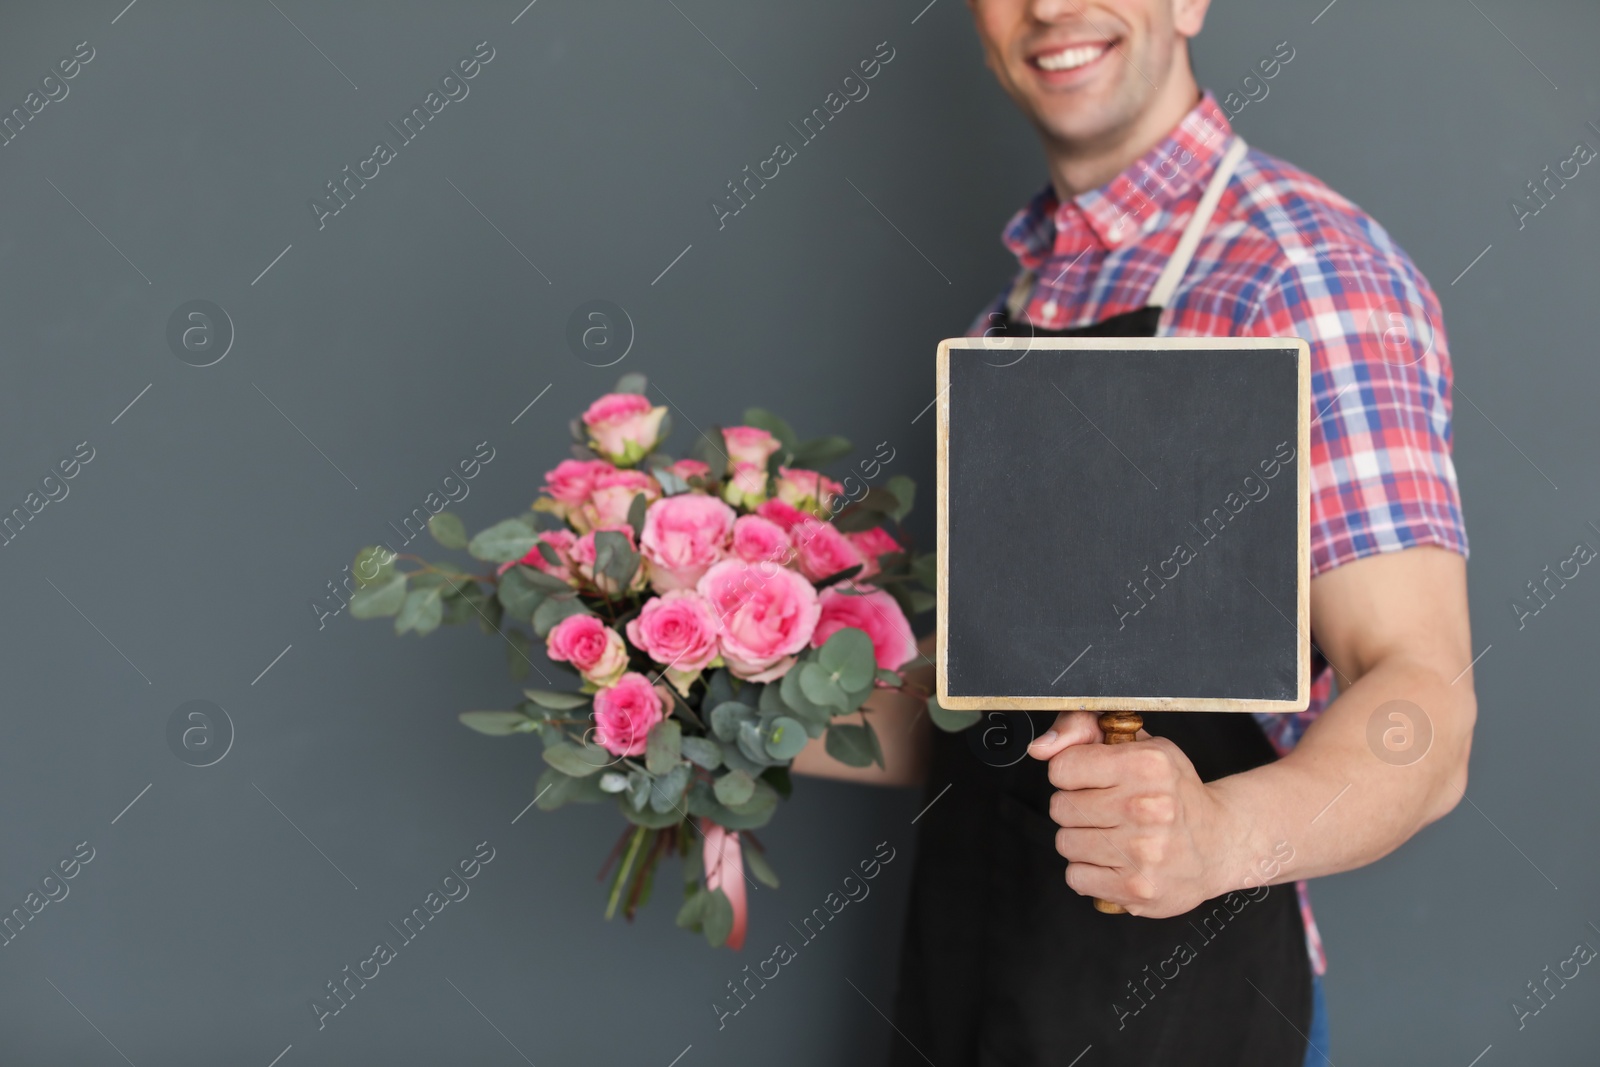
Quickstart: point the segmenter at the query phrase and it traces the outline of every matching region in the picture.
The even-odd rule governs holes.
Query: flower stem
[[[623,886],[628,881],[628,876],[646,833],[646,827],[636,826],[632,834],[630,843],[609,896],[605,917],[608,920],[614,917]]]

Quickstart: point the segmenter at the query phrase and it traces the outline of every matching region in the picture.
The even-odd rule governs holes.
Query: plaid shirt
[[[1360,209],[1304,171],[1252,148],[1235,170],[1185,275],[1161,317],[1160,336],[1287,336],[1307,339],[1311,356],[1311,569],[1314,576],[1363,556],[1431,544],[1466,556],[1467,545],[1451,453],[1451,370],[1438,300],[1427,281],[1384,229]],[[1226,117],[1209,92],[1170,135],[1108,184],[1061,204],[1049,185],[1007,224],[1002,240],[1037,277],[1025,309],[1028,320],[1046,330],[1074,329],[1143,306],[1233,133]],[[1299,714],[1257,714],[1257,719],[1280,755],[1290,750],[1333,697],[1333,673],[1326,667],[1314,678],[1309,709]],[[1327,967],[1302,881],[1299,890],[1313,964],[1319,975]],[[1004,293],[974,323],[969,334],[981,335],[1005,303]]]

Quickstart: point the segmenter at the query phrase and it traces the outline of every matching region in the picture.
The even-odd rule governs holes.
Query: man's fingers
[[[1140,874],[1075,861],[1069,863],[1065,873],[1066,884],[1077,893],[1120,904],[1137,915],[1141,908],[1153,895],[1153,886]]]
[[[1066,711],[1060,713],[1051,728],[1032,742],[1029,747],[1028,754],[1039,760],[1048,760],[1058,753],[1074,745],[1093,744],[1099,743],[1102,739],[1098,724],[1098,714],[1085,711]]]

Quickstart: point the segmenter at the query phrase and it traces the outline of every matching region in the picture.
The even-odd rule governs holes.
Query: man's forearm
[[[1373,667],[1329,705],[1290,754],[1266,766],[1212,783],[1211,787],[1227,814],[1216,892],[1332,874],[1365,865],[1389,853],[1426,825],[1452,810],[1464,792],[1476,704],[1469,675],[1455,684],[1436,667],[1398,655]],[[1410,749],[1384,749],[1382,734],[1409,730]],[[1406,702],[1381,712],[1376,751],[1369,741],[1369,722],[1379,709],[1393,701]],[[1395,751],[1392,761],[1379,756],[1385,751]],[[1427,751],[1410,762],[1424,743]]]

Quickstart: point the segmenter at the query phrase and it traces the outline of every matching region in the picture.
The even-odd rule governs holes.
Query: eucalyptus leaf
[[[351,597],[349,607],[353,617],[364,619],[394,615],[402,608],[407,595],[407,576],[402,573],[393,573],[385,580],[359,587]]]
[[[468,550],[475,558],[496,563],[513,562],[521,559],[539,543],[538,535],[519,517],[501,521],[481,532],[468,543]]]
[[[675,923],[679,928],[697,930],[701,927],[703,912],[710,895],[696,887],[685,899],[676,916]]]
[[[845,627],[832,634],[819,651],[818,663],[827,670],[834,681],[845,690],[856,691],[870,684],[877,669],[873,644],[869,635],[859,628]]]
[[[540,540],[537,545],[540,555],[548,565],[558,568],[564,566],[562,559],[553,546],[544,540]]]
[[[780,694],[786,707],[809,723],[827,724],[835,709],[814,703],[805,695],[801,685],[801,673],[805,664],[801,664],[789,671],[779,684]]]
[[[507,736],[512,734],[531,732],[537,724],[528,716],[519,711],[469,711],[460,713],[458,717],[463,724],[476,731],[491,736]]]
[[[549,598],[543,601],[535,611],[532,620],[535,629],[540,637],[547,637],[550,631],[563,619],[573,615],[593,614],[576,596],[562,598]]]
[[[624,791],[627,787],[628,783],[626,775],[613,771],[609,771],[602,774],[599,779],[600,790],[608,794],[615,794]]]
[[[835,435],[810,440],[800,444],[794,451],[790,465],[811,470],[819,469],[829,463],[848,455],[852,449],[851,443],[845,438]]]
[[[559,711],[569,710],[588,705],[593,698],[589,694],[528,689],[522,690],[528,700],[543,708]]]
[[[791,796],[793,791],[792,778],[789,767],[783,766],[772,766],[762,772],[761,779],[769,783],[781,798],[786,799]]]
[[[448,512],[441,512],[428,518],[428,528],[431,535],[441,546],[452,549],[465,549],[469,542],[464,526],[459,518]]]
[[[847,700],[844,690],[834,679],[828,669],[817,663],[808,663],[798,667],[800,674],[799,685],[804,695],[812,704],[842,709],[846,706]]]
[[[748,706],[738,701],[729,701],[717,705],[711,710],[710,725],[712,732],[719,740],[730,741],[737,737],[741,724],[754,721],[754,712]]]
[[[662,490],[664,496],[678,495],[688,491],[690,487],[688,482],[664,467],[653,471],[654,475]]]
[[[769,863],[765,855],[760,849],[749,843],[747,838],[743,838],[743,859],[746,866],[757,880],[774,889],[780,888],[778,876]]]
[[[395,554],[383,546],[366,546],[358,552],[351,566],[351,572],[359,588],[386,582],[394,573]]]
[[[519,630],[512,629],[502,631],[507,640],[506,653],[508,668],[513,681],[520,682],[526,678],[531,668],[531,660],[528,653],[531,648],[530,638]]]
[[[636,540],[642,537],[645,515],[648,505],[648,500],[643,492],[636,493],[630,505],[627,515],[627,523],[632,528]]]
[[[827,729],[825,747],[828,754],[840,762],[852,767],[865,767],[875,763],[883,766],[881,749],[870,724],[834,724]]]
[[[558,577],[533,568],[520,565],[512,570],[524,572],[522,576],[529,586],[547,596],[554,595],[570,595],[574,589],[569,583]],[[541,547],[549,547],[542,542]]]
[[[759,775],[765,768],[765,764],[752,761],[744,754],[736,740],[723,741],[720,746],[723,764],[730,769],[742,770],[753,776]]]
[[[396,632],[402,634],[408,631],[414,631],[421,636],[430,633],[441,624],[443,612],[442,598],[438,588],[425,589],[412,589],[406,596],[395,622]]]
[[[631,372],[621,376],[612,391],[616,393],[622,393],[642,395],[647,391],[647,378],[643,373]]]
[[[804,724],[787,716],[780,716],[772,724],[767,733],[765,744],[766,752],[771,758],[782,761],[793,760],[805,746],[809,738]]]
[[[575,777],[586,777],[614,763],[616,759],[600,747],[563,741],[545,748],[543,755],[545,762],[565,774]]]
[[[953,710],[943,708],[935,697],[928,697],[927,704],[929,715],[935,726],[947,732],[959,732],[972,726],[978,722],[982,715],[980,711]]]
[[[716,778],[714,785],[714,793],[719,802],[730,807],[748,802],[755,790],[755,779],[743,770],[732,770]]]
[[[636,770],[628,772],[627,778],[626,801],[636,811],[644,810],[649,801],[652,782],[651,776]]]
[[[760,816],[770,817],[771,812],[775,810],[779,800],[779,795],[772,785],[758,777],[755,781],[755,789],[749,799],[737,805],[725,805],[730,812],[745,819]],[[736,827],[729,825],[729,829],[757,828],[753,826]]]
[[[731,932],[733,924],[733,911],[731,903],[723,891],[720,888],[703,892],[706,900],[702,907],[700,921],[704,935],[711,947],[722,947]]]
[[[898,522],[903,522],[912,509],[915,501],[916,485],[912,479],[904,475],[897,475],[892,477],[885,483],[885,487],[897,502],[895,508],[888,513]]]
[[[656,778],[651,787],[650,806],[659,813],[671,812],[681,817],[683,813],[681,799],[689,781],[690,769],[688,764],[678,763],[665,773]]]
[[[679,766],[681,761],[681,725],[677,720],[668,718],[656,723],[647,734],[646,765],[651,774],[662,775]]]
[[[774,761],[767,755],[761,729],[755,721],[745,721],[740,723],[737,741],[738,750],[752,762],[763,768]]]
[[[641,809],[635,809],[632,803],[626,799],[626,795],[621,795],[619,809],[630,823],[650,829],[662,829],[682,823],[682,816],[678,811],[670,809],[666,812],[658,812],[647,804]]]
[[[536,786],[536,806],[543,811],[551,811],[569,803],[593,803],[604,799],[606,794],[599,788],[599,777],[575,777],[564,774],[552,767],[546,767]]]
[[[722,764],[722,754],[720,746],[714,741],[705,737],[683,737],[680,743],[682,756],[703,769],[714,770]]]
[[[731,676],[724,667],[711,673],[707,680],[707,696],[706,703],[713,707],[722,703],[733,701],[735,697]]]

